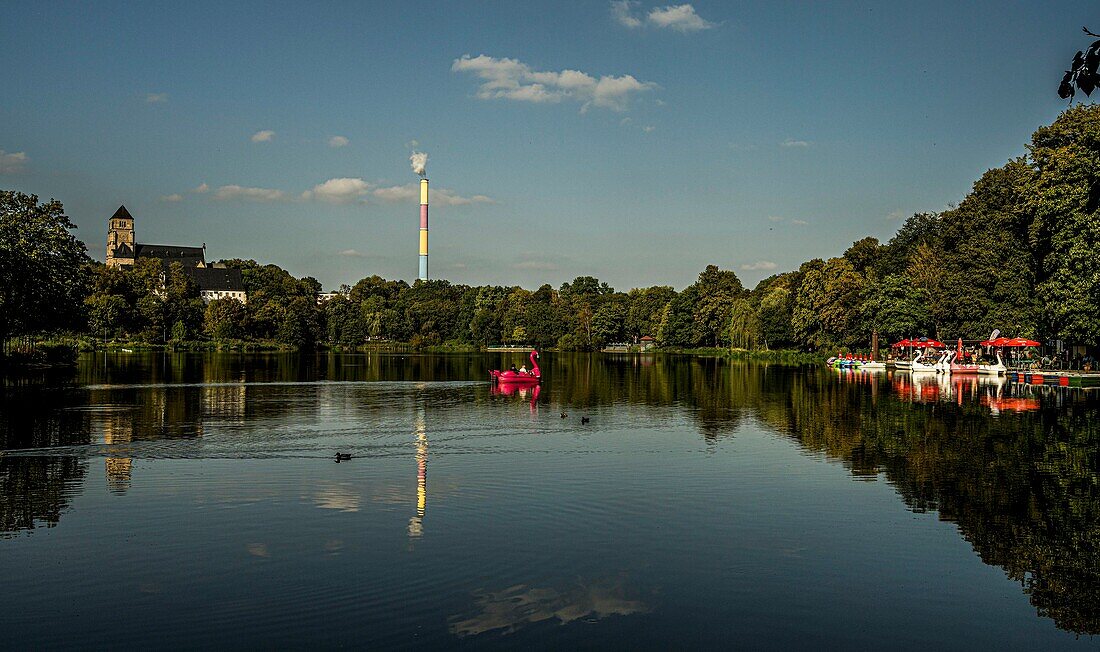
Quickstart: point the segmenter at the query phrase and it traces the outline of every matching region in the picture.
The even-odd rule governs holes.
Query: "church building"
[[[185,271],[195,282],[204,301],[222,298],[234,298],[246,303],[246,294],[240,270],[228,268],[222,263],[208,264],[205,259],[205,244],[199,247],[135,243],[134,219],[124,206],[120,206],[109,221],[106,262],[108,267],[117,268],[132,266],[139,259],[153,258],[160,261],[165,270],[174,262],[179,262]]]

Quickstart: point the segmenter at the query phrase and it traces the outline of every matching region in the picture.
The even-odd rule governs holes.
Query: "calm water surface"
[[[83,358],[76,375],[5,388],[0,403],[0,647],[289,647],[768,648],[1096,649],[1100,624],[1100,401],[1095,393],[909,375],[842,375],[826,370],[671,357],[543,356],[544,382],[538,393],[496,394],[486,380],[487,370],[513,361],[506,356],[100,354]],[[337,450],[355,457],[334,464]]]

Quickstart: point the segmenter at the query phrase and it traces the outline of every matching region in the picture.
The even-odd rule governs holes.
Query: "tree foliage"
[[[1091,92],[1100,84],[1100,76],[1097,71],[1100,60],[1100,40],[1096,40],[1084,51],[1078,51],[1074,56],[1071,62],[1070,69],[1065,72],[1058,89],[1059,96],[1063,99],[1072,99],[1075,94],[1075,88],[1085,93],[1086,96],[1091,96]],[[1082,27],[1086,35],[1096,37],[1100,36],[1091,32],[1087,27]]]
[[[73,235],[74,225],[65,213],[61,202],[54,200],[40,204],[37,196],[4,190],[0,194],[0,343],[11,337],[39,332],[75,329],[86,323],[83,309],[87,257],[85,245]]]

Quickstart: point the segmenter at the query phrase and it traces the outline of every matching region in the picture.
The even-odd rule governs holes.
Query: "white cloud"
[[[484,195],[461,196],[448,189],[430,189],[429,203],[433,205],[451,206],[468,205],[477,203],[488,204],[497,203],[491,198]],[[419,198],[419,184],[415,182],[408,184],[374,189],[371,194],[379,200],[389,202],[412,201]]]
[[[145,101],[148,103],[166,103],[168,100],[168,93],[147,93]]]
[[[6,153],[4,150],[0,150],[0,174],[8,174],[20,172],[29,159],[24,151],[10,153]]]
[[[691,4],[672,5],[652,8],[643,18],[635,14],[634,9],[641,3],[631,0],[613,0],[610,6],[612,17],[615,22],[630,29],[637,29],[644,25],[658,29],[669,29],[683,33],[699,31],[716,27],[718,23],[708,21],[699,16]]]
[[[251,140],[253,143],[268,142],[272,141],[276,135],[274,131],[270,130],[261,130],[251,136]]]
[[[194,192],[199,193],[204,193],[208,192],[209,188],[208,184],[204,182],[194,189]]]
[[[717,24],[706,20],[699,16],[691,4],[682,4],[653,8],[647,16],[647,23],[658,28],[666,28],[685,33],[709,29],[717,26]]]
[[[339,252],[338,253],[339,256],[348,257],[363,257],[366,255],[354,249],[346,249]]]
[[[240,200],[266,202],[281,201],[288,199],[287,194],[280,190],[256,187],[244,187],[237,185],[228,185],[219,187],[213,197],[217,200]]]
[[[533,260],[526,260],[515,264],[512,267],[519,270],[552,271],[559,269],[556,264],[549,262]]]
[[[302,199],[312,199],[332,203],[342,203],[365,202],[364,197],[370,192],[370,184],[359,178],[333,178],[315,186],[312,190],[302,193]]]
[[[328,139],[328,145],[333,148],[339,148],[347,146],[349,143],[349,139],[343,136],[337,136],[333,136]]]
[[[770,261],[765,261],[761,260],[752,263],[740,265],[740,269],[746,271],[765,271],[777,269],[777,263]]]
[[[160,200],[166,202],[181,202],[184,198],[182,194],[176,193],[171,194],[160,197]]]
[[[647,126],[642,127],[642,131],[646,133],[650,133],[654,131],[655,127],[651,125],[647,125]]]
[[[808,141],[804,140],[799,140],[788,138],[781,143],[780,142],[780,146],[786,148],[805,148],[810,146],[812,144]]]
[[[370,198],[385,202],[416,202],[419,198],[419,184],[415,182],[397,186],[379,187],[360,178],[333,178],[316,185],[312,189],[304,191],[297,195],[278,189],[232,185],[221,186],[213,194],[214,200],[238,200],[264,202],[289,201],[316,201],[334,204],[366,204]],[[431,189],[430,203],[439,206],[459,206],[477,204],[496,204],[495,199],[481,194],[467,196],[460,195],[446,188]],[[180,201],[184,198],[179,194],[163,197],[163,201]],[[206,192],[203,183],[195,192]]]
[[[418,187],[414,184],[405,184],[407,185],[378,188],[373,191],[373,196],[383,201],[392,202],[411,200],[419,197],[419,192]],[[433,191],[433,196],[439,191]]]
[[[809,224],[809,222],[804,220],[798,219],[792,219],[791,222],[792,224],[800,226],[804,226]]]
[[[768,220],[772,222],[779,222],[783,221],[784,218],[780,216],[773,216],[768,216]]]
[[[537,103],[557,103],[568,99],[582,104],[582,114],[591,106],[618,111],[624,111],[633,95],[658,88],[656,84],[640,81],[631,75],[594,77],[586,73],[574,70],[550,71],[537,71],[516,59],[464,55],[452,63],[452,72],[469,72],[482,80],[476,95],[480,100],[501,99]]]
[[[887,220],[894,221],[900,221],[904,220],[906,216],[904,211],[900,209],[896,209],[898,210],[891,211],[886,217]],[[0,155],[2,155],[1,151]]]
[[[632,29],[642,27],[642,21],[633,14],[633,7],[640,3],[629,0],[616,0],[611,3],[611,13],[614,20],[621,25]]]

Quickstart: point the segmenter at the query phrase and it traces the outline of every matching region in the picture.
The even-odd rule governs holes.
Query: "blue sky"
[[[888,239],[908,214],[958,203],[981,173],[1023,153],[1031,133],[1067,107],[1054,92],[1072,53],[1090,43],[1079,28],[1100,29],[1095,4],[1077,3],[742,3],[699,0],[686,6],[643,2],[237,3],[4,3],[0,50],[6,80],[0,98],[0,187],[62,199],[94,257],[103,258],[106,221],[120,203],[134,214],[141,243],[208,244],[208,256],[255,258],[336,287],[374,273],[409,280],[416,278],[419,212],[408,158],[414,149],[428,153],[431,184],[431,276],[459,283],[555,284],[589,273],[621,290],[657,284],[685,287],[708,263],[735,270],[747,285],[813,257],[832,257],[866,234]]]

